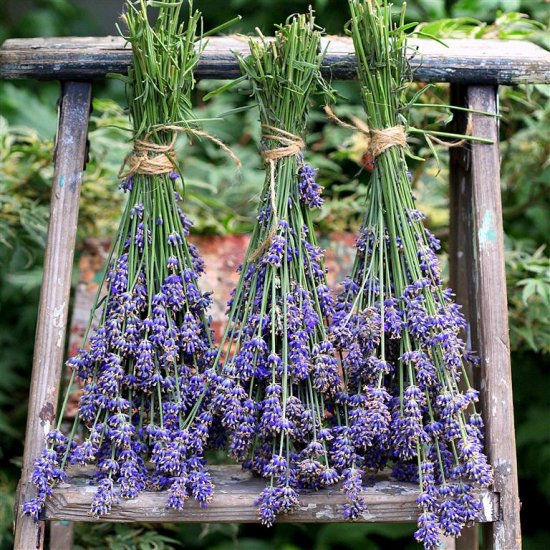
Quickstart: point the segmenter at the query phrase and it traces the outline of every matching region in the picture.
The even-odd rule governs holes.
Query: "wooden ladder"
[[[87,514],[94,489],[86,485],[86,471],[74,472],[67,482],[56,489],[38,526],[22,513],[21,504],[34,493],[29,480],[34,460],[45,446],[45,436],[54,424],[64,354],[82,173],[86,165],[87,136],[93,80],[105,78],[107,72],[126,73],[132,54],[119,37],[11,39],[0,48],[0,78],[56,79],[62,82],[51,197],[51,210],[35,345],[22,473],[18,489],[15,549],[43,548],[45,520],[52,520],[52,548],[70,548],[72,533],[69,521],[96,521]],[[521,542],[507,309],[499,167],[498,118],[473,115],[473,134],[493,139],[494,145],[473,144],[451,151],[450,179],[451,231],[451,283],[469,321],[471,347],[480,353],[481,366],[478,384],[486,430],[486,451],[495,471],[494,490],[481,492],[485,547],[501,550],[519,550]],[[498,111],[498,84],[550,82],[550,54],[530,43],[481,40],[448,40],[448,49],[432,41],[417,40],[418,54],[411,61],[417,81],[451,83],[451,104],[494,113]],[[212,503],[205,511],[190,501],[183,513],[166,509],[162,493],[144,493],[134,500],[116,504],[107,520],[117,522],[257,522],[253,502],[263,483],[234,467],[210,467],[218,490]],[[370,513],[363,521],[384,522],[415,521],[418,513],[416,504],[417,490],[413,485],[392,481],[383,476],[374,476],[363,494]],[[197,78],[233,78],[241,74],[231,50],[247,51],[246,40],[238,37],[211,38],[196,71]],[[303,497],[304,507],[277,520],[291,522],[340,522],[343,498],[338,491],[323,490]],[[357,75],[351,40],[330,36],[330,45],[322,70],[333,79],[353,79]],[[457,547],[471,550],[478,547],[477,529],[471,527],[457,542]],[[456,130],[464,130],[467,116],[461,111],[455,111]]]

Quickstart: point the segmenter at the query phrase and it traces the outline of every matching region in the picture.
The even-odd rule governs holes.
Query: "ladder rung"
[[[446,82],[486,84],[550,83],[550,53],[530,42],[472,39],[445,39],[448,48],[433,40],[417,39],[410,41],[412,55],[418,45],[418,53],[411,58],[411,66],[416,69],[414,76],[415,80],[426,82]],[[126,73],[131,60],[131,51],[120,37],[83,37],[12,39],[6,41],[0,49],[0,78],[12,79],[21,78],[52,79],[60,80],[73,79],[79,80],[104,78],[108,72]],[[239,66],[232,52],[237,51],[246,54],[248,50],[247,38],[242,36],[211,37],[196,70],[196,78],[234,78],[240,75]],[[356,66],[351,39],[347,37],[331,36],[324,39],[324,45],[331,40],[323,66],[324,74],[334,79],[352,79],[356,77]]]
[[[215,486],[214,498],[207,508],[202,508],[190,497],[183,512],[167,508],[166,504],[168,496],[166,492],[146,492],[131,500],[120,500],[119,504],[114,505],[111,513],[99,521],[89,515],[90,504],[96,488],[90,484],[90,472],[73,472],[68,481],[57,488],[47,502],[46,520],[130,522],[157,522],[246,523],[257,522],[255,500],[265,485],[265,481],[254,477],[239,467],[226,465],[209,467]],[[418,516],[418,507],[416,503],[418,488],[416,484],[393,481],[387,475],[379,474],[368,479],[363,495],[369,511],[363,518],[361,522],[415,522]],[[342,507],[346,501],[345,495],[336,487],[301,495],[302,506],[296,511],[280,517],[277,521],[284,522],[317,523],[330,523],[342,521]],[[482,502],[483,522],[497,521],[499,515],[499,503],[498,494],[490,491],[477,492]]]

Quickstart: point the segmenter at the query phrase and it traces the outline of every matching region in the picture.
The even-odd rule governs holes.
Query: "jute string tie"
[[[142,139],[135,139],[132,151],[126,156],[118,173],[119,179],[124,179],[137,174],[141,174],[151,176],[169,173],[177,168],[175,149],[176,140],[179,133],[185,133],[193,136],[204,137],[226,152],[240,169],[241,162],[231,149],[219,139],[204,131],[196,129],[174,125],[162,125],[145,135]],[[173,132],[172,140],[166,144],[158,144],[150,141],[151,136],[161,131]]]
[[[250,256],[248,260],[252,261],[256,260],[271,243],[278,230],[279,220],[276,201],[276,192],[275,194],[276,180],[275,176],[276,168],[276,163],[282,159],[301,154],[305,147],[305,142],[301,137],[271,125],[262,124],[262,140],[271,140],[279,142],[282,146],[274,148],[265,148],[261,150],[261,156],[269,170],[269,188],[273,222],[270,232],[262,242]]]
[[[370,128],[364,121],[353,115],[349,117],[353,124],[348,123],[337,117],[330,106],[326,105],[324,109],[329,119],[342,127],[360,132],[366,136],[367,142],[365,153],[369,153],[374,160],[390,147],[397,146],[405,149],[407,145],[407,134],[404,126],[398,125],[384,129],[378,129]],[[448,148],[459,147],[465,144],[467,140],[463,139],[455,142],[449,142],[439,139],[437,136],[424,134],[426,138]],[[472,133],[472,117],[469,113],[465,135],[469,137]]]
[[[370,153],[375,160],[378,157],[385,151],[393,146],[397,146],[403,148],[407,147],[407,135],[405,129],[402,125],[398,125],[388,128],[379,130],[369,127],[364,121],[353,115],[349,117],[353,124],[348,123],[337,117],[331,107],[327,105],[324,108],[325,112],[330,119],[337,124],[342,127],[361,132],[367,137],[366,153]]]

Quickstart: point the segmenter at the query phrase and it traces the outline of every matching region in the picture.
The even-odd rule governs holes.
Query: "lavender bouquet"
[[[390,4],[383,0],[348,0],[352,15],[349,30],[354,41],[366,121],[356,127],[367,136],[368,144],[366,154],[372,163],[364,223],[356,244],[357,252],[351,276],[346,281],[337,302],[331,333],[332,342],[341,354],[346,388],[347,425],[353,444],[356,464],[376,470],[391,464],[396,478],[418,482],[421,492],[418,501],[421,512],[415,537],[427,548],[437,548],[441,535],[459,536],[463,526],[479,519],[480,505],[473,492],[474,486],[486,487],[492,483],[492,471],[483,452],[482,419],[476,408],[478,393],[469,383],[465,366],[474,360],[460,336],[466,324],[450,290],[443,286],[436,252],[440,244],[423,224],[423,214],[416,209],[406,165],[405,91],[410,78],[403,11],[398,25],[393,24]],[[358,517],[364,508],[359,498],[352,503],[353,514]]]
[[[60,432],[67,397],[60,413],[57,428],[47,436],[48,446],[36,461],[32,481],[37,489],[37,497],[25,502],[25,512],[38,519],[46,499],[56,484],[64,479],[67,465],[93,464],[97,489],[90,511],[95,517],[107,514],[118,497],[131,500],[144,490],[169,490],[168,505],[180,510],[190,495],[206,506],[212,495],[212,484],[206,471],[203,451],[211,421],[203,375],[212,364],[215,354],[206,312],[211,298],[199,289],[198,280],[204,268],[196,248],[186,240],[191,224],[181,209],[182,197],[177,190],[180,177],[174,151],[175,137],[179,131],[201,135],[191,109],[191,93],[194,87],[193,71],[199,58],[202,45],[196,31],[201,18],[189,2],[189,13],[184,23],[179,22],[182,2],[153,2],[159,11],[155,26],[148,24],[146,0],[126,1],[126,12],[122,18],[128,29],[126,38],[132,47],[133,64],[125,80],[134,139],[134,150],[123,163],[120,188],[129,194],[104,279],[102,298],[99,293],[89,321],[99,320],[87,344],[68,364],[72,371],[71,384],[77,379],[84,383],[77,417],[68,437]]]
[[[326,284],[322,250],[318,247],[312,224],[311,209],[322,205],[321,188],[315,181],[316,171],[303,162],[303,150],[310,99],[319,84],[319,68],[323,56],[320,50],[320,33],[314,26],[313,15],[297,15],[278,28],[273,41],[250,40],[250,57],[238,57],[243,74],[251,84],[258,105],[263,134],[261,153],[266,165],[266,177],[256,223],[238,284],[229,303],[229,321],[214,365],[219,375],[213,400],[226,435],[231,456],[269,482],[257,500],[259,519],[270,526],[278,515],[292,510],[299,505],[299,489],[315,489],[335,483],[339,477],[329,453],[328,407],[340,385],[334,349],[327,337],[328,322],[333,310],[333,302]]]

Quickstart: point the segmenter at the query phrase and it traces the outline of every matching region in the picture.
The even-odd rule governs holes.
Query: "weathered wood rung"
[[[190,497],[183,512],[167,508],[168,493],[164,492],[146,492],[132,500],[122,500],[113,506],[112,513],[98,521],[89,514],[91,501],[96,489],[90,482],[90,476],[86,472],[72,473],[68,482],[56,488],[46,507],[46,520],[130,522],[249,523],[258,521],[254,502],[265,485],[265,480],[256,478],[239,467],[226,465],[209,467],[215,486],[214,498],[207,508],[202,508]],[[365,522],[415,522],[419,511],[416,501],[418,494],[418,485],[391,480],[387,475],[376,475],[368,479],[363,495],[369,511],[360,521]],[[336,487],[306,494],[301,497],[302,505],[297,511],[280,517],[277,521],[303,523],[329,523],[343,521],[342,508],[346,501],[345,495]],[[483,511],[483,523],[499,520],[499,501],[497,493],[482,490],[479,495]]]
[[[414,79],[423,82],[445,82],[487,84],[511,84],[525,82],[550,82],[550,53],[530,42],[468,39],[445,39],[448,48],[433,40],[411,39],[411,67],[415,69]],[[0,47],[0,78],[73,79],[79,80],[104,78],[108,72],[126,73],[131,62],[131,51],[125,44],[122,37],[109,37],[9,39]],[[196,70],[196,78],[234,78],[240,76],[240,69],[233,52],[248,53],[247,36],[227,36],[210,38]],[[323,64],[323,72],[330,78],[344,80],[356,78],[356,62],[350,37],[330,36],[323,39],[323,47],[328,44],[327,54]]]

